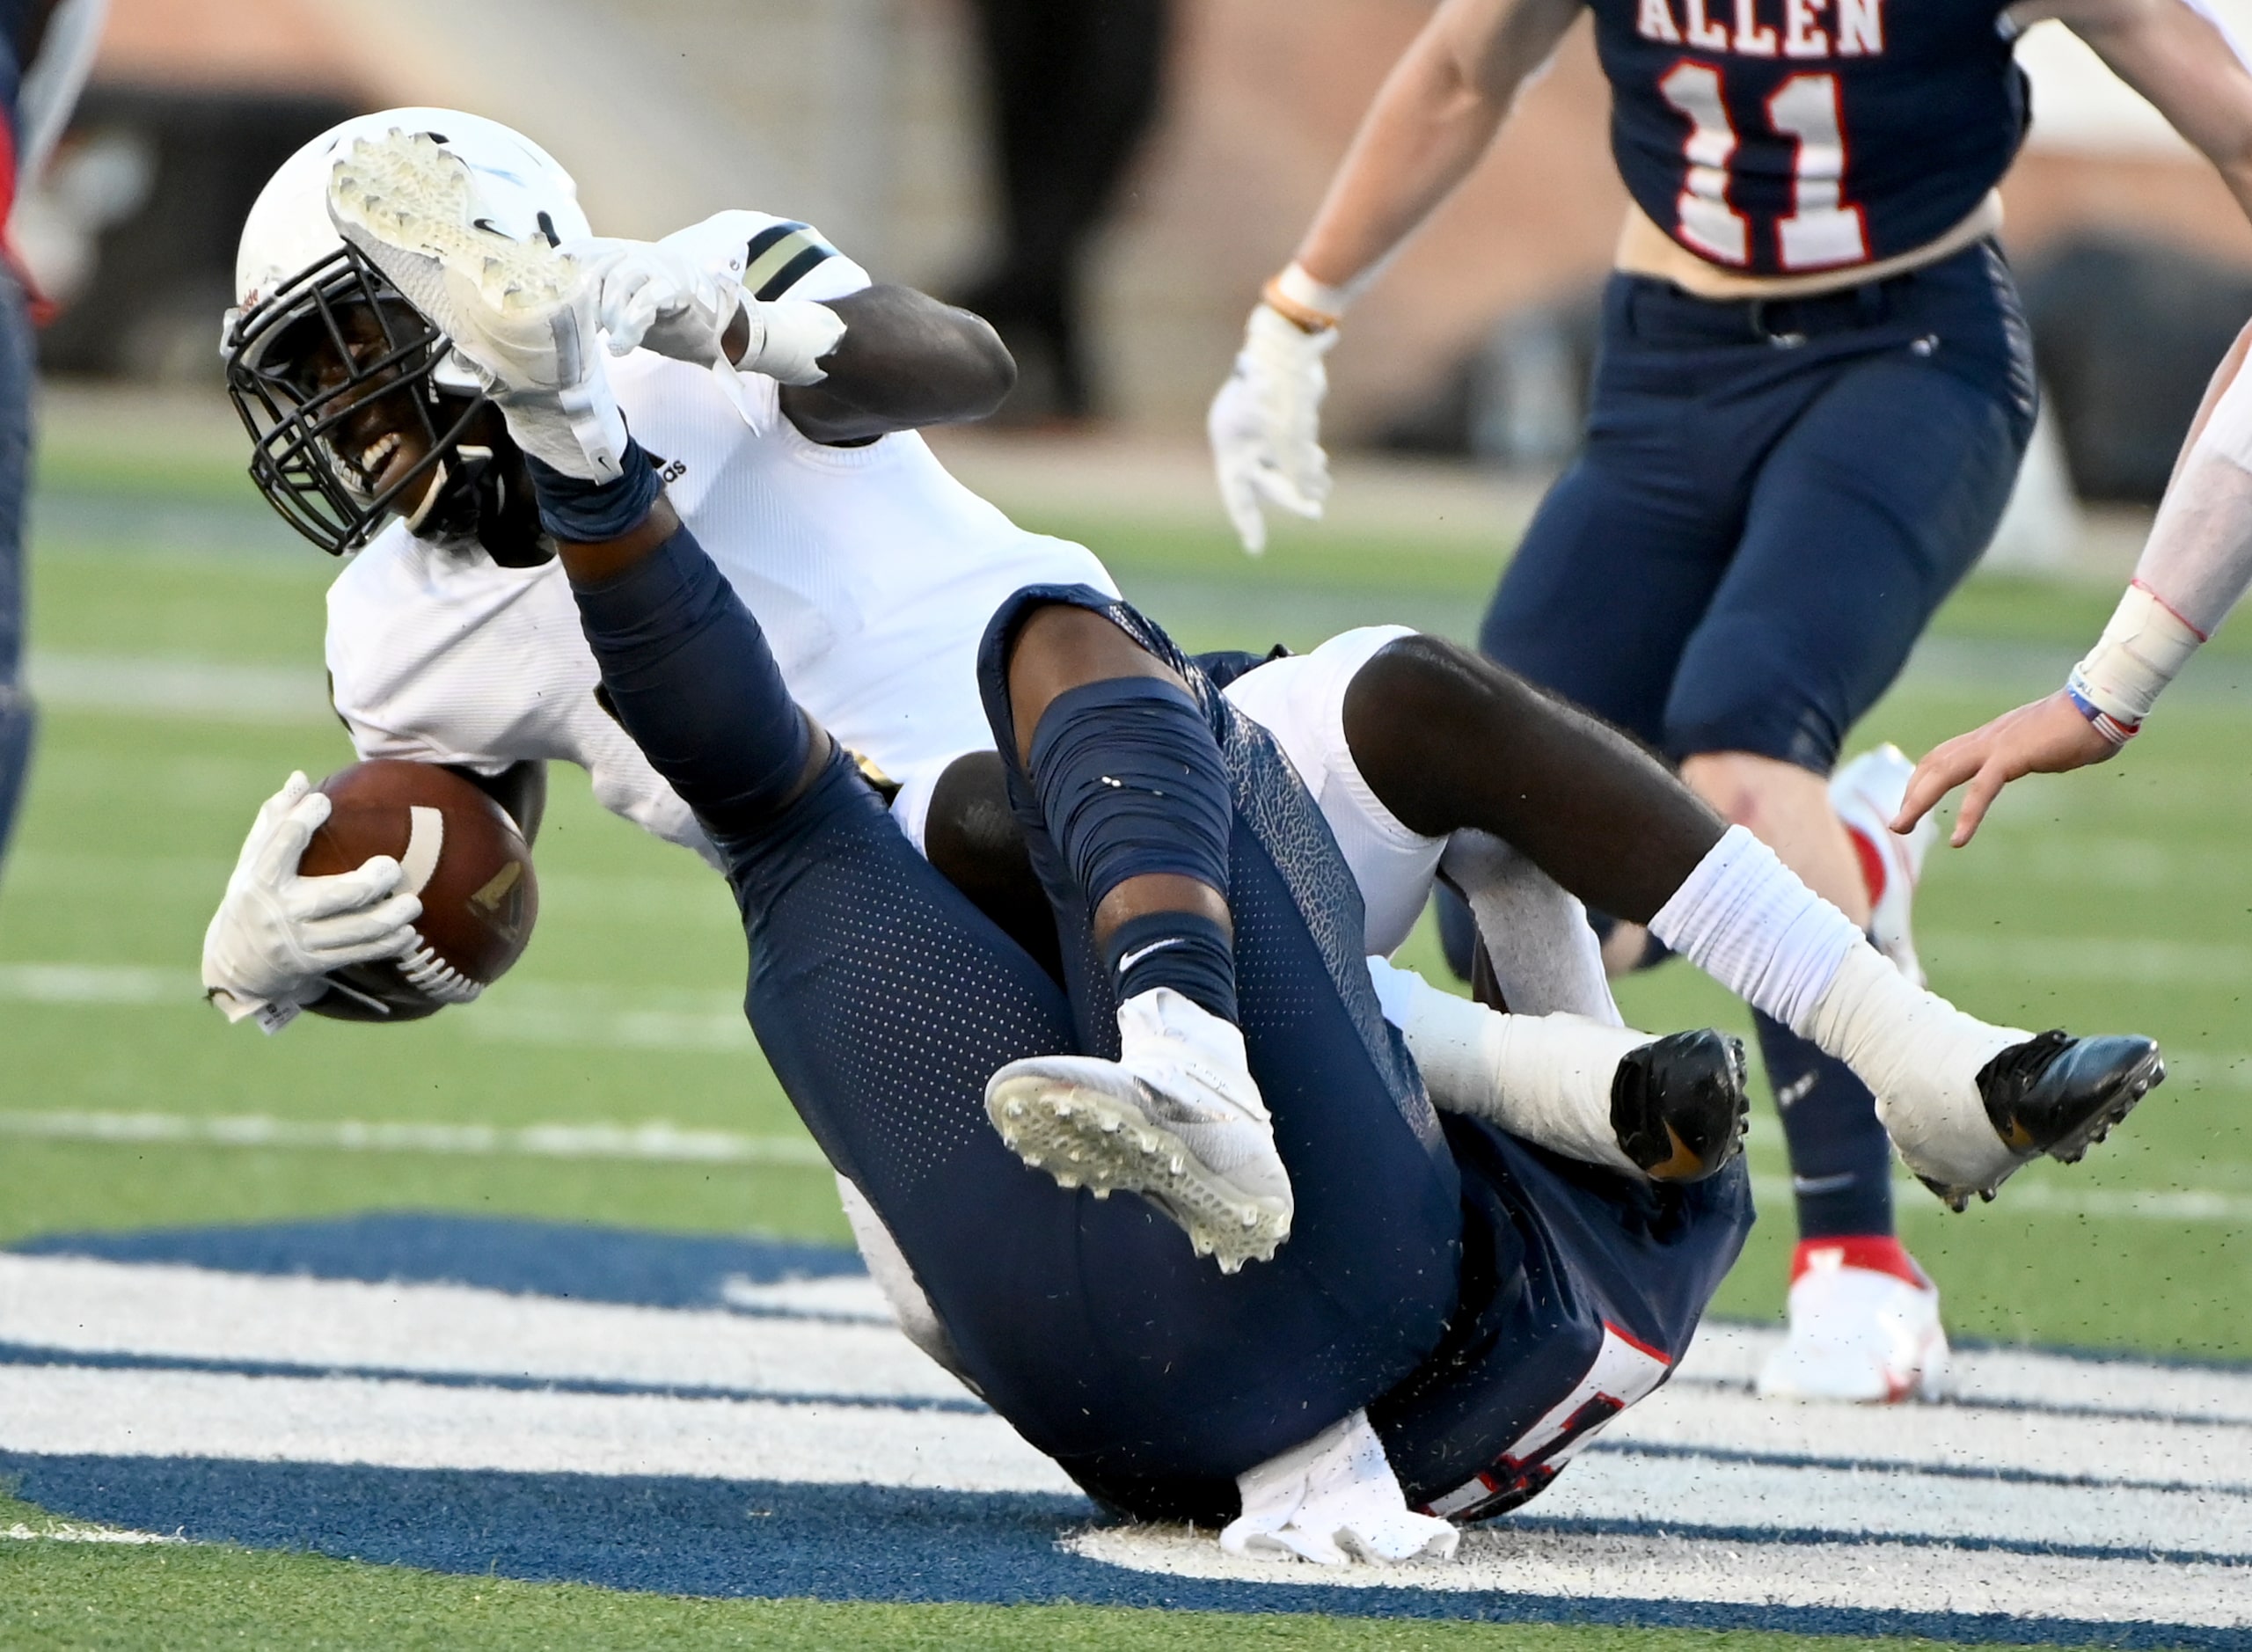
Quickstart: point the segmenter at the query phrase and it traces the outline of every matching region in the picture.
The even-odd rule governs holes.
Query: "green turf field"
[[[539,852],[543,919],[524,963],[476,1007],[388,1031],[309,1021],[273,1040],[226,1026],[198,999],[197,945],[252,810],[295,765],[318,775],[350,758],[341,731],[321,715],[318,658],[326,559],[290,538],[226,464],[174,455],[146,462],[82,439],[50,455],[37,511],[33,650],[51,703],[29,806],[0,896],[0,1239],[75,1229],[245,1221],[369,1209],[433,1208],[844,1239],[832,1189],[740,1021],[742,943],[727,891],[698,862],[597,811],[575,776],[559,773]],[[2252,693],[2243,650],[2222,640],[2131,751],[2109,769],[2014,791],[1970,852],[1935,853],[1918,915],[1934,985],[1990,1018],[2152,1031],[2168,1044],[2177,1077],[2084,1167],[2029,1170],[1996,1206],[1958,1217],[1904,1189],[1905,1237],[1941,1282],[1957,1334],[2247,1359],[2252,1341],[2239,1307],[2252,1283],[2252,1040],[2241,1004],[2252,969],[2252,869],[2239,824],[2252,809]],[[356,1568],[299,1556],[0,1541],[0,1645],[822,1644],[1266,1645],[1261,1625],[1127,1614],[675,1603]],[[1237,555],[1214,530],[1040,521],[1095,545],[1136,595],[1190,647],[1307,644],[1340,627],[1386,618],[1466,632],[1504,547],[1437,550],[1298,531],[1258,564]],[[1978,579],[1949,607],[1930,649],[1864,731],[1914,749],[2052,684],[2109,610],[2111,591]],[[1273,1644],[1350,1647],[1678,1644],[1720,1636],[1303,1622],[1273,1629]],[[758,1152],[711,1164],[523,1151],[519,1127],[655,1124],[753,1136]],[[1621,998],[1641,1025],[1744,1024],[1740,1009],[1678,965],[1628,983]],[[1789,1239],[1787,1208],[1775,1209],[1721,1300],[1729,1314],[1778,1315]],[[438,1150],[272,1145],[289,1125],[495,1126]],[[1751,1149],[1764,1189],[1784,1173],[1779,1129],[1758,1116]],[[254,1144],[166,1141],[216,1119]]]

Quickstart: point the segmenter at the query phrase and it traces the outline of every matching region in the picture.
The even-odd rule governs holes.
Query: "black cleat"
[[[1739,1151],[1748,1120],[1745,1057],[1741,1042],[1708,1028],[1672,1034],[1634,1049],[1620,1060],[1612,1085],[1611,1122],[1621,1151],[1656,1181],[1697,1181],[1720,1172]]]
[[[2077,1038],[2053,1029],[2000,1052],[1981,1069],[1976,1080],[1988,1119],[2000,1139],[2025,1162],[2043,1153],[2066,1163],[2076,1163],[2166,1077],[2163,1059],[2155,1041],[2137,1034]],[[1973,1193],[1990,1202],[2000,1181],[1983,1188],[1950,1188],[1925,1178],[1926,1184],[1959,1212]]]

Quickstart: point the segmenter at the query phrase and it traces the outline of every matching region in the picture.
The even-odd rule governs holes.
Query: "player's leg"
[[[1334,704],[1305,712],[1289,695],[1255,694],[1257,672],[1238,683],[1247,699],[1286,729],[1283,744],[1317,775],[1326,812],[1343,839],[1412,830],[1468,831],[1499,847],[1500,833],[1590,896],[1646,925],[1718,981],[1863,1075],[1885,1107],[1884,1122],[1912,1167],[1952,1197],[1992,1187],[2036,1140],[2042,1151],[2072,1159],[2155,1080],[2155,1053],[2146,1040],[2038,1040],[2004,1028],[1984,1027],[1900,976],[1888,973],[1857,928],[1742,828],[1722,823],[1650,753],[1495,664],[1432,638],[1395,637],[1369,656]],[[1457,1087],[1481,1069],[1494,1084],[1507,1081],[1488,1056],[1498,1017],[1484,1016],[1481,1027],[1410,1025],[1410,1048]],[[1479,1011],[1425,988],[1418,1001],[1480,1021]]]
[[[32,329],[20,285],[8,271],[0,268],[0,859],[4,859],[27,778],[35,731],[35,707],[23,677],[26,603],[26,569],[23,519],[29,465],[32,379],[33,371]]]
[[[1658,281],[1614,275],[1605,289],[1600,347],[1584,450],[1544,499],[1491,599],[1478,635],[1479,651],[1656,747],[1678,658],[1736,548],[1753,465],[1790,411],[1790,393],[1743,394],[1745,369],[1773,371],[1774,363],[1745,360],[1757,342],[1744,327],[1719,325],[1709,309]],[[1595,914],[1607,968],[1618,974],[1656,961],[1642,932],[1598,906]],[[1443,931],[1456,972],[1470,979],[1477,927],[1442,904]]]
[[[1658,741],[1677,662],[1727,566],[1739,530],[1744,491],[1715,457],[1731,445],[1760,446],[1758,432],[1718,429],[1737,423],[1724,408],[1701,409],[1698,398],[1702,357],[1648,338],[1650,282],[1613,277],[1605,294],[1602,347],[1585,449],[1544,498],[1495,592],[1480,627],[1480,652],[1654,745]]]
[[[1692,786],[1775,848],[1785,863],[1866,928],[1873,909],[1861,860],[1834,809],[1827,777],[1846,730],[1892,682],[1925,623],[1983,547],[2005,502],[2026,434],[2025,410],[2014,405],[2007,361],[1984,374],[1958,374],[1906,347],[1852,364],[1776,444],[1761,472],[1739,554],[1687,651],[1669,713],[1668,742]],[[1882,1400],[1937,1386],[1946,1363],[1934,1290],[1894,1239],[1889,1144],[1865,1086],[1842,1065],[1770,1017],[1758,1025],[1791,1151],[1802,1242],[1795,1267],[1794,1341],[1766,1377],[1773,1390]]]
[[[1087,1018],[1115,1004],[1119,1054],[1020,1064],[995,1075],[990,1102],[996,1127],[1027,1159],[1069,1186],[1131,1189],[1156,1202],[1227,1269],[1271,1256],[1291,1230],[1291,1192],[1239,1025],[1230,860],[1234,817],[1230,777],[1205,706],[1189,686],[1188,663],[1159,657],[1113,619],[1098,593],[1026,592],[996,615],[981,656],[989,706],[1037,871],[1057,907],[1067,964],[1090,944],[1101,961],[1099,984],[1075,992]],[[1099,1024],[1086,1031],[1092,1048],[1105,1048]]]

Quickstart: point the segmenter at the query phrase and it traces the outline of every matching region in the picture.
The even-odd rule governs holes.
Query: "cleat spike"
[[[1097,1201],[1106,1201],[1109,1196],[1113,1189],[1108,1183],[1091,1186],[1093,1195]]]
[[[1077,1189],[1081,1184],[1078,1177],[1067,1172],[1057,1172],[1054,1176],[1059,1186],[1066,1189]]]

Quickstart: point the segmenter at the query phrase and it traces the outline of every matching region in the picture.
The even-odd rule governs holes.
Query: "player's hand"
[[[1895,832],[1907,832],[1954,787],[1968,783],[1949,841],[1957,847],[1969,844],[1994,800],[2007,784],[2029,773],[2058,773],[2104,761],[2118,749],[2084,717],[2063,691],[1997,717],[1982,727],[1942,743],[1924,757],[1910,777],[1902,808],[1890,826]]]
[[[612,355],[622,356],[640,347],[676,360],[707,366],[721,359],[727,331],[744,301],[742,287],[732,273],[705,268],[684,249],[669,245],[596,237],[574,241],[560,248],[597,287],[596,318]]]
[[[205,939],[202,974],[207,990],[233,1020],[275,1006],[296,1006],[319,996],[324,975],[340,967],[402,955],[416,944],[413,925],[422,911],[419,897],[398,891],[402,872],[395,858],[375,856],[350,872],[323,877],[303,877],[296,871],[305,848],[330,812],[330,800],[299,771],[260,809]]]
[[[805,300],[756,301],[742,291],[736,269],[709,267],[693,241],[647,243],[589,237],[562,248],[598,286],[597,322],[613,355],[623,356],[637,347],[703,367],[728,359],[730,330],[736,329],[734,363],[742,370],[762,373],[786,384],[810,385],[827,376],[818,362],[837,347],[846,325],[827,305]]]
[[[1260,554],[1267,543],[1266,507],[1277,508],[1310,519],[1320,517],[1331,486],[1325,453],[1320,445],[1319,413],[1327,386],[1323,359],[1336,341],[1335,327],[1309,334],[1262,302],[1253,310],[1233,369],[1210,405],[1207,423],[1223,502],[1247,553]]]

